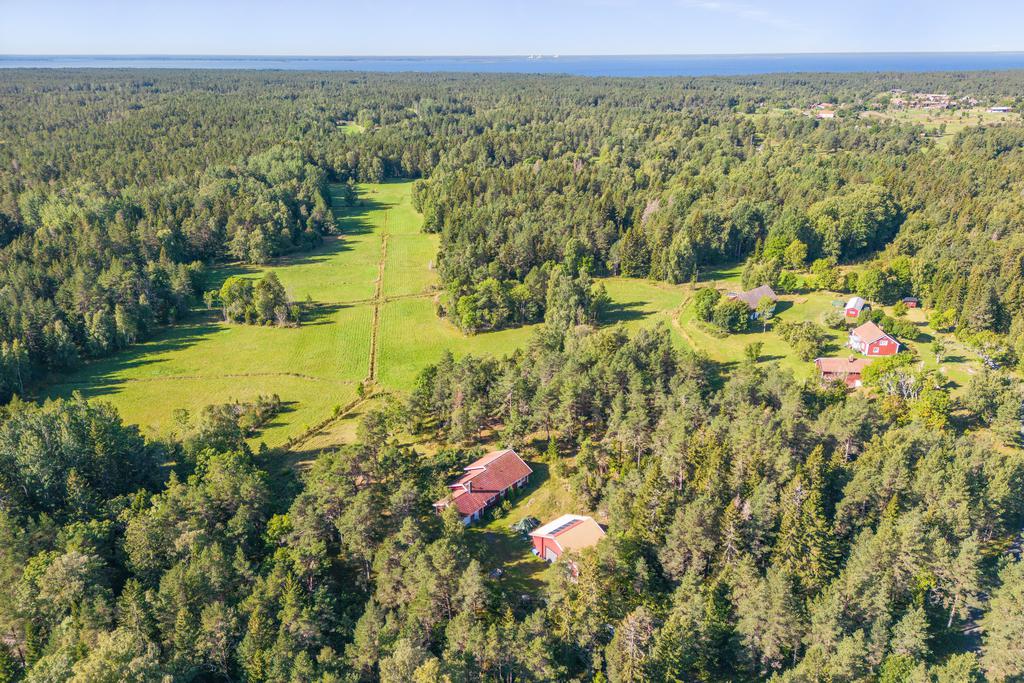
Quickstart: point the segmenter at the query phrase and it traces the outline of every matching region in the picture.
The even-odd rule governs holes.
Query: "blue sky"
[[[651,54],[876,51],[1024,51],[1024,2],[1017,0],[515,0],[293,0],[289,2],[245,0],[0,0],[0,54],[169,54],[390,55]]]

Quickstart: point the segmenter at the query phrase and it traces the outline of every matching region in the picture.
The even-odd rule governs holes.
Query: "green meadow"
[[[257,327],[222,323],[216,311],[196,310],[187,323],[164,330],[153,339],[105,360],[90,363],[48,390],[44,397],[68,396],[74,391],[111,402],[128,422],[138,424],[148,435],[163,435],[173,430],[175,409],[197,411],[206,405],[277,393],[286,407],[255,439],[273,447],[307,434],[298,450],[319,450],[352,440],[362,405],[312,433],[310,429],[329,420],[337,408],[353,406],[361,383],[379,394],[409,391],[419,371],[446,353],[504,356],[527,343],[535,328],[531,326],[469,336],[436,314],[438,279],[433,267],[439,236],[420,232],[421,218],[411,206],[411,181],[361,185],[355,206],[335,205],[338,232],[313,251],[295,253],[262,267],[226,265],[211,272],[207,286],[216,287],[228,276],[261,277],[266,271],[275,271],[293,300],[313,303],[299,328]],[[694,319],[688,303],[693,287],[611,276],[602,280],[613,302],[602,323],[621,324],[630,330],[663,323],[678,346],[698,349],[725,365],[742,361],[747,343],[763,342],[762,361],[776,361],[801,379],[813,376],[814,365],[799,360],[771,328],[720,338]],[[782,297],[777,319],[821,321],[837,294],[819,292]],[[965,386],[976,362],[954,347],[940,369],[955,387]],[[704,273],[704,286],[738,287],[738,271],[734,268]],[[912,344],[926,365],[937,367],[927,347],[932,337],[917,310],[923,340]],[[832,331],[833,353],[843,354],[844,332]]]
[[[76,391],[111,402],[126,419],[154,437],[174,430],[174,411],[180,407],[194,412],[206,405],[277,393],[286,407],[255,439],[277,447],[330,418],[337,407],[349,406],[357,399],[357,387],[368,380],[376,391],[403,392],[410,389],[419,371],[446,353],[504,355],[525,344],[533,332],[533,326],[468,336],[436,314],[437,275],[433,267],[439,236],[420,232],[421,218],[411,205],[411,181],[361,185],[355,207],[335,206],[338,231],[315,250],[288,255],[262,267],[227,264],[209,273],[207,287],[218,287],[229,275],[258,278],[274,270],[292,299],[313,304],[299,328],[258,327],[222,323],[216,311],[196,310],[187,323],[163,330],[155,338],[102,361],[91,362],[49,389],[44,397],[65,397]],[[605,282],[615,302],[607,322],[621,322],[630,327],[661,321],[669,325],[686,289],[624,278],[608,278]],[[335,429],[346,441],[354,429],[344,423]],[[375,364],[374,378],[370,377],[371,356]]]

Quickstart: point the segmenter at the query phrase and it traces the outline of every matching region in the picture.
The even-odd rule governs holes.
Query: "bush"
[[[723,330],[734,333],[746,331],[748,328],[750,311],[746,303],[736,300],[722,300],[715,306],[712,318],[713,323]]]
[[[714,324],[697,320],[699,321],[694,321],[694,326],[710,336],[717,339],[724,339],[728,337],[728,333]]]
[[[822,321],[823,325],[831,329],[842,330],[847,326],[846,319],[843,311],[839,309],[833,308],[824,313],[822,316]]]
[[[885,314],[882,310],[878,309],[862,313],[860,319],[864,322],[873,321],[887,333],[899,339],[914,341],[920,336],[917,328],[911,321],[894,318]]]
[[[808,321],[800,322],[784,322],[776,324],[776,330],[780,336],[792,346],[802,360],[809,361],[820,356],[829,340],[829,336],[821,326]]]
[[[711,322],[715,307],[721,298],[720,292],[712,288],[702,288],[695,292],[692,303],[695,317],[702,321]]]

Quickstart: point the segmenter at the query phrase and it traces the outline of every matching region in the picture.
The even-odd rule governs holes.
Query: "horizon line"
[[[416,54],[412,53],[376,54],[367,53],[345,54],[257,53],[56,53],[0,53],[0,58],[84,57],[91,58],[196,58],[281,59],[436,59],[467,58],[511,59],[527,57],[556,58],[621,58],[636,57],[640,58],[663,57],[739,57],[867,55],[974,55],[982,54],[1001,55],[1024,54],[1024,49],[1008,50],[862,50],[767,52],[702,52],[680,53],[663,52],[647,53],[583,53],[537,52],[485,54],[460,53],[446,54]]]

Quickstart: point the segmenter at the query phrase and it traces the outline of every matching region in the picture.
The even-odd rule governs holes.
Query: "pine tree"
[[[809,478],[801,467],[784,494],[782,519],[774,556],[776,565],[791,572],[797,577],[805,595],[812,595],[818,592],[836,572],[837,556],[833,531],[825,515],[823,489],[824,483],[819,476]]]
[[[988,677],[997,681],[1018,679],[1024,676],[1024,595],[1024,561],[1008,561],[999,572],[999,586],[994,590],[986,611],[980,622],[983,633],[981,663]]]

